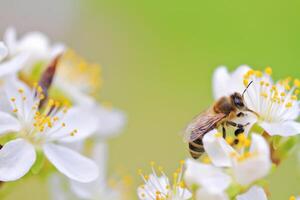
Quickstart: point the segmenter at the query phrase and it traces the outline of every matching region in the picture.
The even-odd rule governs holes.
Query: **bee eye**
[[[240,98],[234,98],[234,102],[237,107],[244,107],[244,104],[242,99]]]

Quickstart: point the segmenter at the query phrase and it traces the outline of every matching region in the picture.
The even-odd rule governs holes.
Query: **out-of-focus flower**
[[[213,130],[205,135],[203,139],[204,148],[208,155],[210,160],[215,166],[222,167],[230,167],[232,170],[235,179],[239,184],[244,185],[248,185],[255,181],[260,179],[264,177],[269,173],[271,166],[270,152],[269,145],[261,135],[251,133],[251,143],[243,134],[239,136],[239,142],[238,146],[241,150],[237,151],[230,146],[216,130]],[[246,149],[250,146],[249,150]]]
[[[96,64],[90,64],[84,59],[71,50],[67,50],[64,54],[60,59],[54,82],[54,85],[64,92],[71,100],[78,104],[92,104],[94,101],[93,97],[98,93],[102,83],[101,74],[101,67]]]
[[[246,193],[239,195],[238,195],[236,199],[239,200],[267,200],[267,196],[264,191],[263,188],[255,186],[252,186]]]
[[[58,44],[51,45],[49,40],[46,35],[40,32],[30,32],[24,35],[21,39],[17,39],[17,35],[14,28],[8,28],[4,35],[4,41],[8,48],[9,53],[9,57],[13,57],[19,54],[24,54],[24,53],[28,56],[25,63],[21,66],[25,71],[30,69],[35,64],[40,62],[47,63],[53,59],[64,51],[64,45]]]
[[[182,181],[183,171],[182,173],[184,161],[181,162],[181,166],[173,175],[173,181],[172,185],[169,180],[169,179],[162,170],[161,166],[159,169],[160,174],[159,176],[154,168],[154,164],[152,161],[151,165],[152,169],[152,173],[148,176],[149,175],[144,175],[140,170],[139,173],[144,181],[146,183],[145,184],[138,187],[137,192],[139,199],[144,200],[184,200],[189,199],[193,196],[192,195],[186,188],[184,182]]]
[[[106,139],[115,135],[123,128],[126,120],[124,113],[117,109],[113,108],[109,105],[101,104],[97,102],[95,96],[98,93],[102,83],[101,74],[101,66],[94,64],[89,64],[86,60],[82,58],[73,51],[68,49],[64,54],[59,60],[57,70],[54,81],[54,85],[64,92],[64,93],[74,104],[83,105],[97,120],[98,128],[94,136],[101,139]]]
[[[111,200],[119,200],[123,199],[122,197],[123,187],[122,183],[110,187],[107,182],[106,166],[107,160],[107,144],[98,142],[92,149],[92,159],[96,162],[99,171],[99,175],[97,179],[91,182],[87,183],[83,183],[71,180],[68,181],[62,177],[57,176],[59,175],[54,175],[51,180],[50,185],[52,192],[52,200],[57,199],[57,197],[63,198],[62,200],[86,199],[91,200],[100,200],[104,199]],[[64,187],[62,187],[62,183],[64,183]],[[60,184],[57,183],[60,182]]]
[[[25,52],[20,53],[13,56],[10,56],[8,47],[7,46],[7,45],[2,42],[0,42],[0,76],[2,79],[10,75],[14,75],[21,69],[28,58],[28,54]]]
[[[25,175],[35,162],[36,158],[36,154],[35,150],[42,151],[51,163],[62,173],[74,180],[81,182],[89,182],[98,177],[98,170],[96,164],[91,160],[68,148],[63,146],[62,143],[68,143],[81,140],[94,133],[97,127],[95,119],[90,117],[90,114],[80,107],[75,107],[68,109],[59,105],[58,103],[50,99],[41,109],[41,101],[45,99],[41,88],[37,85],[33,91],[20,81],[5,85],[5,90],[10,101],[12,109],[12,114],[3,112],[0,113],[0,133],[3,134],[15,132],[15,139],[5,144],[0,152],[0,157],[1,161],[0,168],[0,181],[10,181],[15,180]]]
[[[98,139],[102,140],[114,137],[118,134],[122,132],[120,131],[124,128],[126,121],[126,117],[124,113],[123,112],[108,105],[102,105],[99,103],[93,102],[95,103],[89,104],[91,105],[86,105],[86,109],[97,119],[97,129],[94,135],[92,136]]]
[[[215,72],[213,82],[214,93],[215,97],[227,95],[233,92],[242,92],[245,87],[252,81],[252,85],[247,90],[244,97],[247,107],[258,113],[260,117],[257,119],[257,123],[268,133],[271,135],[290,136],[295,135],[300,133],[300,123],[295,121],[299,115],[299,104],[297,97],[299,90],[297,89],[300,85],[300,81],[296,79],[292,87],[290,83],[291,79],[289,78],[279,81],[275,85],[271,77],[272,69],[268,67],[264,72],[253,70],[248,67],[242,66],[231,74],[227,72],[226,68],[222,67],[218,68]]]
[[[3,42],[0,42],[0,63],[8,54],[8,50],[6,46],[5,46]]]
[[[194,185],[201,187],[196,191],[196,198],[200,200],[203,199],[208,200],[212,200],[216,199],[221,200],[228,200],[229,198],[225,192],[227,188],[228,188],[232,181],[231,177],[225,173],[224,173],[222,169],[209,164],[205,164],[198,162],[194,160],[188,159],[186,162],[186,169],[184,174],[184,178],[187,184],[192,187]]]

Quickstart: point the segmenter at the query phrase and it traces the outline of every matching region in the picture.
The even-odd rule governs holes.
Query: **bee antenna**
[[[251,81],[244,90],[242,94],[243,97],[245,93],[249,87],[253,82],[254,81]]]

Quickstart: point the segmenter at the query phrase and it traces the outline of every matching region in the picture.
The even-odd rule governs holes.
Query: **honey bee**
[[[185,131],[185,138],[189,144],[189,151],[191,155],[194,159],[198,159],[204,152],[204,149],[202,140],[205,134],[214,129],[222,126],[223,137],[226,138],[226,131],[225,126],[229,126],[236,127],[235,137],[244,132],[244,127],[250,124],[239,124],[231,121],[237,117],[241,117],[245,115],[244,111],[245,112],[250,112],[258,116],[258,114],[254,111],[249,109],[245,104],[244,99],[244,95],[246,91],[252,82],[250,82],[245,89],[242,94],[235,92],[229,96],[222,97],[215,102],[211,108],[195,117],[193,121],[188,125]],[[239,142],[236,138],[235,143]]]

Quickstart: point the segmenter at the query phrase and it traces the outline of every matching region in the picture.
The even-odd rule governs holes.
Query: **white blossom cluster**
[[[107,150],[107,139],[117,135],[125,124],[125,115],[120,111],[104,103],[100,103],[98,96],[102,81],[101,76],[101,69],[99,65],[90,64],[62,43],[51,44],[47,36],[39,32],[30,32],[21,37],[17,37],[16,31],[12,28],[8,28],[0,44],[0,133],[1,137],[0,164],[0,182],[7,182],[16,181],[21,178],[32,174],[43,173],[50,177],[54,199],[120,199],[119,192],[108,186],[106,174]],[[55,167],[65,178],[54,172]],[[60,186],[65,183],[67,187]],[[90,150],[86,154],[86,149]],[[53,167],[49,169],[49,164]]]

